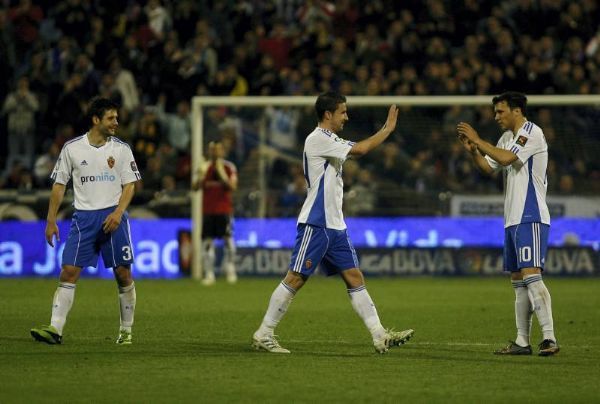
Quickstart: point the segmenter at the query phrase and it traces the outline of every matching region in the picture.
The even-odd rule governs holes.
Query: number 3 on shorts
[[[124,246],[122,247],[123,255],[123,260],[127,261],[131,260],[132,256],[131,254],[131,250],[130,246]]]

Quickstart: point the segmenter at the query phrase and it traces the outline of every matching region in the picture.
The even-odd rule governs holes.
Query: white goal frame
[[[235,107],[296,106],[305,106],[314,105],[316,96],[250,96],[246,97],[232,96],[197,96],[192,99],[192,135],[191,144],[192,170],[192,183],[197,179],[197,173],[203,158],[203,134],[204,107],[228,106]],[[473,96],[347,96],[347,102],[349,106],[388,106],[393,104],[426,107],[434,107],[460,105],[465,106],[472,106],[491,105],[492,96],[484,95]],[[202,190],[191,193],[192,239],[193,249],[191,274],[193,279],[198,280],[202,278],[202,255],[201,240],[202,218]],[[600,106],[600,95],[528,95],[528,105],[566,106],[585,105],[593,105]]]

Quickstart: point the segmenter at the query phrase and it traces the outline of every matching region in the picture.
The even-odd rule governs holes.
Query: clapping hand
[[[459,138],[464,137],[470,141],[472,143],[477,144],[480,139],[480,138],[477,132],[472,126],[467,123],[463,122],[460,122],[457,126],[457,131],[459,135]]]

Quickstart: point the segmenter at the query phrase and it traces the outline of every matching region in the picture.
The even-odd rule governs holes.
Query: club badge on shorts
[[[310,269],[312,266],[312,261],[311,259],[307,259],[305,263],[306,269]]]
[[[108,157],[107,161],[109,168],[113,168],[115,163],[115,159],[111,156],[109,157]]]

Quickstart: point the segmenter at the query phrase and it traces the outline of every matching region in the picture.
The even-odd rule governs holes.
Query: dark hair
[[[333,91],[329,91],[321,94],[318,97],[315,104],[315,108],[318,119],[320,123],[323,119],[325,112],[328,111],[332,113],[336,110],[338,105],[346,102],[346,97],[338,93]]]
[[[88,118],[91,124],[94,116],[101,119],[108,110],[119,110],[119,105],[113,101],[107,98],[95,97],[90,102],[88,110]]]
[[[494,106],[495,105],[500,102],[506,102],[510,109],[520,108],[523,116],[526,116],[527,101],[527,97],[523,93],[511,91],[507,91],[493,98],[492,102]]]

